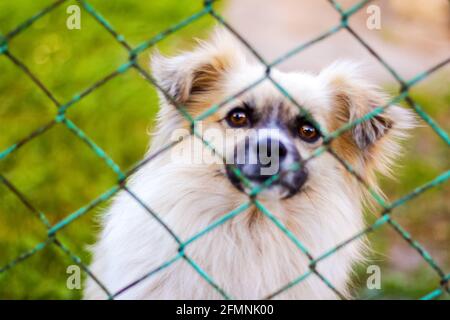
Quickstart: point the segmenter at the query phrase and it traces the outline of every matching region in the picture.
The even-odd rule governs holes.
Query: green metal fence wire
[[[336,0],[327,0],[340,15],[340,23],[319,35],[303,43],[271,62],[265,61],[236,30],[230,26],[214,7],[215,0],[205,0],[201,10],[135,47],[131,46],[97,10],[85,0],[76,0],[128,53],[129,59],[112,72],[63,103],[57,100],[50,90],[42,83],[24,63],[10,52],[8,46],[10,40],[26,30],[35,22],[67,1],[59,0],[46,7],[5,35],[0,35],[0,55],[4,56],[26,74],[45,94],[52,102],[58,110],[57,116],[49,122],[0,152],[0,160],[6,158],[27,143],[59,124],[63,125],[90,148],[117,176],[117,183],[97,198],[64,218],[52,226],[43,212],[36,209],[22,192],[18,190],[10,180],[0,173],[0,183],[4,184],[47,228],[47,239],[0,268],[0,275],[51,245],[56,246],[78,265],[102,288],[109,299],[113,299],[182,258],[225,299],[233,299],[231,295],[223,290],[206,271],[187,255],[186,248],[212,230],[219,227],[253,205],[283,232],[309,260],[309,270],[273,292],[262,298],[270,299],[275,297],[313,275],[319,278],[340,297],[345,298],[316,268],[317,264],[326,259],[351,242],[387,224],[416,250],[439,277],[440,281],[434,290],[420,299],[436,299],[446,292],[450,293],[449,285],[450,273],[446,273],[420,243],[413,239],[407,231],[393,219],[394,210],[427,190],[444,183],[450,178],[450,170],[445,171],[435,178],[404,196],[392,202],[388,202],[379,194],[370,188],[354,169],[331,148],[330,142],[358,124],[368,120],[383,112],[388,107],[403,100],[425,121],[449,147],[450,141],[448,135],[423,109],[408,93],[411,88],[434,72],[450,62],[450,57],[426,71],[421,72],[411,79],[405,80],[348,24],[350,18],[368,4],[371,0],[362,0],[345,11]],[[224,105],[266,80],[268,80],[310,120],[315,124],[323,136],[324,143],[308,157],[288,170],[297,170],[307,162],[327,151],[356,178],[367,189],[374,199],[383,209],[379,217],[375,222],[348,239],[318,256],[314,257],[299,239],[258,200],[258,194],[277,180],[283,172],[273,176],[261,186],[253,187],[235,167],[235,172],[239,178],[251,188],[248,201],[220,218],[184,242],[163,221],[159,215],[133,193],[126,185],[126,179],[140,168],[180,142],[184,137],[169,143],[146,158],[131,169],[125,172],[89,137],[72,121],[66,117],[66,111],[92,92],[114,78],[133,68],[158,89],[172,102],[191,125],[191,134],[202,140],[206,147],[221,156],[214,147],[197,132],[196,124],[211,115]],[[316,123],[309,113],[278,83],[271,76],[271,69],[287,59],[340,31],[345,30],[367,49],[370,54],[394,77],[400,86],[399,93],[385,105],[378,106],[367,114],[332,132],[328,133]],[[202,114],[194,118],[166,92],[158,84],[155,80],[137,61],[137,57],[145,50],[153,46],[165,38],[201,18],[208,15],[232,33],[246,47],[250,50],[259,62],[265,65],[265,73],[256,81],[218,104],[212,106]],[[178,250],[173,257],[145,275],[116,292],[110,292],[89,269],[84,262],[58,239],[58,232],[82,216],[101,203],[109,199],[120,190],[126,192],[140,204],[152,219],[156,220],[178,244]]]

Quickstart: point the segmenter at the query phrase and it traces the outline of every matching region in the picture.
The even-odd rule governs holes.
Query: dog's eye
[[[236,108],[232,110],[231,110],[226,117],[227,123],[232,127],[237,128],[241,128],[247,126],[249,123],[249,117],[247,111],[241,108]]]
[[[317,129],[311,124],[307,122],[303,122],[299,127],[298,132],[301,139],[307,142],[312,143],[318,140],[320,136],[320,135]]]

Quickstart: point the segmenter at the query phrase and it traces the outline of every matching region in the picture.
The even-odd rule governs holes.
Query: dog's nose
[[[257,153],[263,157],[262,159],[267,158],[267,160],[272,160],[276,161],[280,163],[286,158],[288,151],[286,147],[280,140],[276,140],[269,137],[262,139],[258,140],[257,145]]]
[[[297,193],[307,180],[308,173],[304,165],[296,170],[294,164],[301,164],[301,156],[293,141],[278,135],[267,135],[257,138],[253,137],[249,137],[235,146],[233,166],[226,165],[227,174],[232,184],[242,191],[245,189],[241,179],[231,167],[237,167],[241,175],[252,182],[259,183],[263,183],[275,175],[283,173],[269,185],[281,187],[284,199]]]
[[[295,147],[289,148],[280,140],[276,138],[266,136],[255,140],[247,140],[242,150],[237,154],[237,167],[246,178],[258,182],[262,182],[268,179],[272,176],[279,173],[283,169],[285,169],[287,163],[291,158],[291,161],[299,161],[299,156]]]
[[[252,178],[259,181],[263,181],[268,179],[273,175],[279,173],[282,166],[283,162],[287,157],[288,151],[284,143],[277,139],[273,139],[269,137],[260,139],[256,142],[257,164],[259,174],[252,176]]]

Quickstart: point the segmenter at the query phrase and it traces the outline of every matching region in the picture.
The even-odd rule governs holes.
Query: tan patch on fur
[[[330,146],[334,151],[354,168],[356,169],[360,163],[360,152],[352,136],[351,130],[344,133],[340,136],[332,141]],[[333,113],[331,113],[329,118],[330,130],[334,131],[348,123],[350,115],[348,107],[350,103],[348,95],[343,94],[337,94],[335,98],[334,97],[335,104]],[[348,179],[353,179],[353,175],[347,170],[343,168],[345,175]]]
[[[387,144],[393,143],[391,135],[389,131],[393,128],[393,123],[386,112],[357,126],[363,126],[363,130],[377,130],[377,127],[371,121],[383,124],[386,128],[386,132],[382,133],[376,142],[372,142],[362,150],[357,144],[354,137],[354,129],[348,130],[339,137],[332,141],[331,146],[342,159],[349,163],[364,181],[374,189],[378,189],[376,175],[376,170],[385,174],[382,169],[386,166],[384,156]],[[353,84],[346,82],[344,78],[337,76],[332,83],[335,87],[334,108],[329,120],[331,130],[333,131],[350,122],[365,115],[371,111],[370,105],[376,106],[384,104],[384,100],[381,94],[374,90],[367,88],[359,88]],[[352,177],[354,176],[345,169],[345,176]]]
[[[221,90],[221,83],[225,74],[232,66],[232,57],[225,54],[221,55],[215,56],[207,63],[206,63],[194,72],[190,92],[185,104],[190,115],[194,118],[199,116],[205,112],[215,104],[221,102],[225,97]],[[209,122],[216,122],[219,120],[219,116],[216,112],[207,117],[204,121]]]

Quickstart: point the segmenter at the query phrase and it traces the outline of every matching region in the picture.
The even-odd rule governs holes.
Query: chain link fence
[[[129,59],[114,71],[72,97],[69,101],[61,102],[20,59],[11,53],[8,47],[11,39],[24,32],[35,22],[67,1],[59,0],[44,8],[5,35],[0,35],[0,55],[4,56],[39,87],[57,108],[57,115],[49,122],[0,152],[0,161],[7,157],[32,140],[37,139],[44,133],[58,125],[63,125],[94,152],[100,161],[104,161],[117,176],[117,184],[89,203],[52,225],[47,218],[45,213],[38,210],[12,182],[0,172],[0,183],[4,184],[47,228],[47,239],[0,268],[0,276],[50,245],[56,246],[85,271],[104,291],[110,299],[114,299],[127,290],[131,290],[137,284],[151,277],[180,259],[187,261],[197,273],[226,299],[234,298],[228,293],[224,291],[205,270],[186,254],[186,248],[205,234],[225,223],[251,206],[255,206],[283,232],[288,236],[302,254],[309,258],[309,270],[288,283],[281,284],[279,289],[262,298],[270,299],[289,289],[314,274],[340,297],[345,298],[316,268],[317,264],[356,239],[374,231],[387,224],[415,249],[440,278],[440,283],[436,283],[436,289],[421,299],[433,299],[450,292],[449,285],[450,274],[445,272],[419,242],[415,241],[403,227],[394,220],[395,209],[431,188],[444,183],[450,178],[450,170],[443,172],[432,180],[394,201],[388,202],[378,193],[369,187],[361,176],[331,148],[330,142],[355,126],[380,114],[391,105],[404,100],[434,131],[445,143],[448,148],[450,141],[447,132],[437,124],[409,94],[411,88],[450,62],[449,58],[409,79],[404,79],[349,25],[349,19],[368,4],[370,0],[361,1],[346,10],[336,1],[329,0],[330,5],[341,15],[340,23],[330,29],[303,43],[271,62],[265,61],[217,11],[214,6],[215,0],[205,1],[202,9],[186,19],[176,24],[134,47],[87,1],[79,0],[78,4],[96,20],[128,53]],[[124,171],[88,136],[73,122],[65,115],[68,108],[74,108],[79,101],[112,79],[123,74],[132,68],[136,70],[149,82],[163,93],[177,108],[184,117],[191,125],[191,134],[200,138],[207,147],[218,153],[209,142],[204,140],[197,130],[197,123],[216,112],[221,107],[267,79],[312,122],[322,134],[324,143],[314,151],[310,157],[301,161],[291,170],[298,170],[302,165],[323,153],[329,153],[334,157],[363,185],[378,204],[383,208],[377,220],[366,228],[345,241],[318,256],[313,256],[297,237],[258,200],[258,194],[277,180],[282,173],[274,175],[261,186],[252,188],[248,201],[225,215],[187,240],[181,241],[160,216],[140,200],[126,185],[127,178],[143,166],[171,148],[182,140],[174,141],[147,157],[130,170]],[[378,106],[362,117],[351,122],[332,132],[328,132],[312,119],[310,114],[278,83],[271,76],[271,70],[282,62],[334,34],[341,30],[345,30],[364,46],[367,50],[396,80],[400,86],[399,93],[385,105]],[[151,75],[138,63],[137,58],[145,50],[153,46],[170,35],[207,15],[211,17],[228,30],[266,67],[265,75],[247,87],[242,89],[218,104],[212,105],[206,112],[194,118],[166,92],[162,89]],[[173,258],[116,292],[109,291],[89,269],[87,265],[58,238],[59,231],[75,221],[98,205],[113,197],[120,190],[127,192],[150,214],[149,219],[155,219],[162,225],[178,244],[178,251],[174,253]],[[234,168],[235,173],[247,186],[251,186],[238,169]]]

